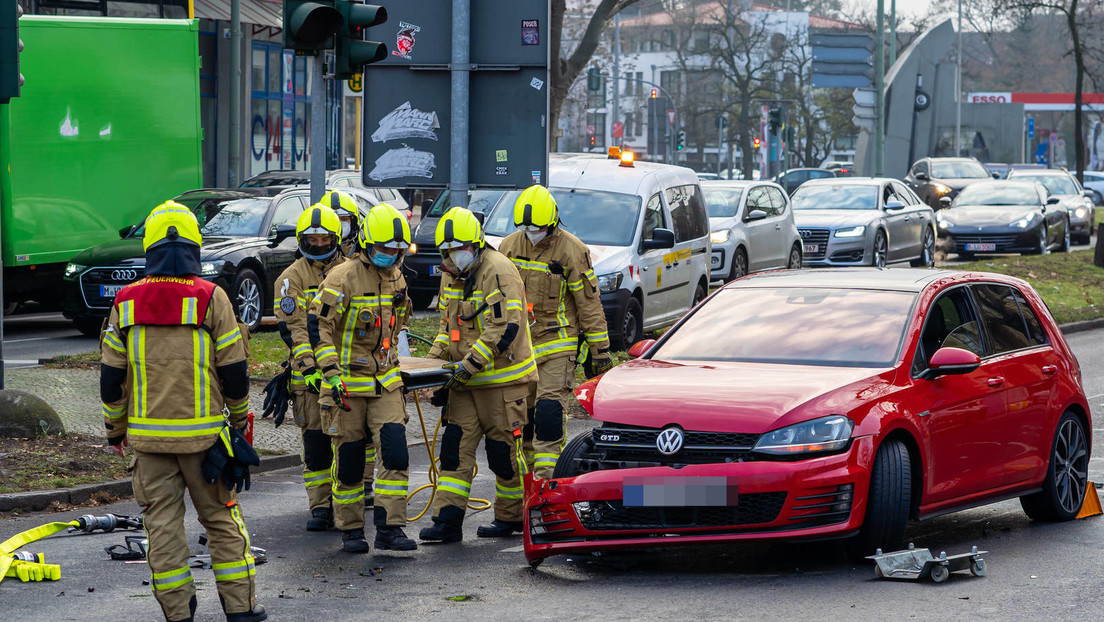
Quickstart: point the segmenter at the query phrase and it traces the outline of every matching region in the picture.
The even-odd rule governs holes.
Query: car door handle
[[[780,230],[781,229],[781,225],[780,224],[776,224],[775,227],[776,230]]]
[[[1046,365],[1041,368],[1042,373],[1047,374],[1052,374],[1056,373],[1058,369],[1056,365]]]
[[[989,378],[987,381],[988,386],[993,387],[997,387],[1003,385],[1004,381],[1004,377],[995,377],[993,378]]]

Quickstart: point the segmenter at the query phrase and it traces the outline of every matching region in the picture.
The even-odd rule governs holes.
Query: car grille
[[[1005,235],[989,235],[979,234],[957,235],[953,236],[956,252],[964,252],[966,243],[988,243],[995,244],[996,250],[990,252],[998,252],[1012,248],[1017,247],[1017,235],[1013,234]]]
[[[114,300],[114,296],[101,296],[101,285],[118,286],[128,284],[142,277],[142,267],[104,267],[88,270],[79,277],[82,294],[88,307],[105,309],[110,308]],[[128,278],[133,273],[134,278]]]
[[[625,507],[621,500],[590,501],[588,511],[578,511],[581,524],[589,530],[670,529],[684,529],[700,527],[724,527],[770,523],[776,519],[784,504],[787,496],[786,492],[747,493],[739,496],[739,505],[731,507],[697,506],[679,507]]]
[[[660,428],[623,427],[601,427],[593,429],[591,433],[593,452],[580,457],[579,472],[609,469],[733,462],[745,458],[759,439],[759,434],[685,431],[683,448],[672,456],[663,455],[658,450],[656,443]]]
[[[819,229],[799,228],[798,230],[804,244],[818,244],[818,251],[814,253],[805,253],[804,259],[823,259],[826,252],[830,231],[826,229]]]

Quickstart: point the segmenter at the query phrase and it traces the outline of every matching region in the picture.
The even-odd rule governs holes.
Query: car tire
[[[630,296],[626,304],[615,317],[614,327],[621,327],[610,331],[611,343],[611,349],[618,351],[626,350],[642,338],[643,333],[642,308],[640,303],[635,297]]]
[[[747,254],[743,247],[737,247],[734,252],[733,257],[731,271],[730,269],[729,281],[745,276],[748,272],[748,259]]]
[[[934,231],[931,227],[927,227],[922,238],[922,248],[920,256],[916,259],[909,262],[912,267],[933,267],[935,264],[935,235]]]
[[[691,308],[696,307],[707,295],[707,289],[700,282],[695,289],[694,296],[692,302]]]
[[[97,318],[85,317],[73,319],[73,322],[77,330],[87,337],[99,337],[104,322],[104,318]]]
[[[564,478],[576,476],[580,474],[577,468],[576,459],[583,453],[589,451],[592,447],[592,435],[590,430],[579,434],[566,444],[557,460],[556,465],[553,471],[552,478]]]
[[[1025,254],[1036,255],[1045,255],[1049,253],[1048,232],[1045,228],[1041,234],[1036,248]]]
[[[1061,245],[1057,251],[1067,253],[1071,251],[1071,237],[1069,220],[1067,219],[1065,224],[1063,236],[1062,240]]]
[[[884,268],[888,260],[888,240],[883,229],[878,229],[872,246],[871,261],[871,266]]]
[[[787,269],[800,269],[803,263],[802,250],[798,244],[794,244],[791,249],[787,265]]]
[[[902,441],[892,440],[884,443],[878,449],[872,470],[864,520],[858,535],[846,542],[851,559],[860,559],[873,554],[878,547],[886,551],[898,550],[903,541],[911,507],[912,482],[911,463],[907,447]]]
[[[1068,410],[1061,417],[1056,428],[1042,491],[1020,497],[1021,506],[1029,518],[1036,521],[1051,522],[1067,521],[1073,519],[1080,510],[1086,493],[1088,484],[1087,471],[1089,455],[1086,435],[1081,420]]]
[[[410,292],[410,297],[415,310],[431,309],[431,306],[436,294],[431,292]]]
[[[239,271],[233,283],[230,294],[239,320],[245,323],[251,333],[255,332],[260,328],[264,305],[264,290],[261,280],[253,270],[246,268]]]

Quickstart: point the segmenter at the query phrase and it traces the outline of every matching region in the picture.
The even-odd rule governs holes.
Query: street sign
[[[674,128],[676,115],[676,110],[670,109],[666,111],[669,125]]]
[[[623,138],[623,122],[612,122],[612,138]]]
[[[1027,132],[1028,138],[1034,138],[1035,134],[1035,120],[1033,117],[1029,117],[1027,121]]]
[[[596,134],[596,129],[595,125],[589,123],[586,127],[586,132],[588,135],[592,135]]]
[[[1059,149],[1065,147],[1065,142],[1063,139],[1059,139],[1058,141],[1057,139],[1056,145]]]
[[[873,35],[866,34],[816,33],[811,36],[811,47],[811,86],[819,88],[860,88],[869,87],[873,82],[874,59],[873,54]]]
[[[852,121],[855,126],[869,130],[873,130],[876,116],[875,111],[875,93],[873,89],[865,88],[854,89],[853,96],[855,103],[852,109],[854,114]]]
[[[1059,136],[1055,133],[1051,133],[1049,136],[1049,141],[1053,143],[1057,141]]]

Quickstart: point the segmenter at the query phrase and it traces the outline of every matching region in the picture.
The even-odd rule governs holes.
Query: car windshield
[[[878,187],[874,185],[826,184],[805,184],[796,189],[790,199],[794,210],[835,209],[862,210],[872,210],[878,208]]]
[[[950,162],[940,162],[932,161],[932,178],[955,179],[986,178],[992,177],[981,164],[970,161]]]
[[[258,236],[272,199],[268,198],[251,198],[235,200],[223,203],[221,209],[214,217],[209,220],[202,230],[203,236],[234,237],[245,237]]]
[[[1042,183],[1052,195],[1077,195],[1079,193],[1072,179],[1066,175],[1017,174],[1011,178],[1020,181],[1036,181]]]
[[[183,196],[172,199],[177,203],[181,204],[191,210],[196,217],[199,225],[201,228],[219,212],[226,203],[209,197],[205,198],[201,196]],[[132,230],[128,237],[133,238],[140,238],[144,236],[144,219],[139,225]]]
[[[967,205],[974,206],[1025,205],[1038,204],[1039,198],[1033,187],[1027,184],[1007,183],[994,183],[992,184],[975,184],[965,187],[956,198],[954,202],[955,207]]]
[[[724,218],[736,216],[740,201],[744,188],[740,187],[703,187],[709,218]]]
[[[652,358],[665,361],[723,361],[859,367],[886,367],[894,364],[915,297],[911,292],[832,288],[744,288],[722,290],[670,334]]]
[[[500,190],[474,190],[469,193],[468,204],[468,209],[474,212],[478,212],[485,213],[495,206],[504,191]],[[430,209],[423,217],[442,217],[452,206],[448,199],[449,195],[449,190],[444,190],[433,202]]]
[[[626,247],[632,245],[639,217],[641,202],[639,196],[596,190],[573,190],[552,187],[550,191],[556,200],[561,226],[588,244]],[[513,208],[520,191],[512,191],[505,195],[489,218],[485,228],[487,234],[504,237],[514,232]]]

